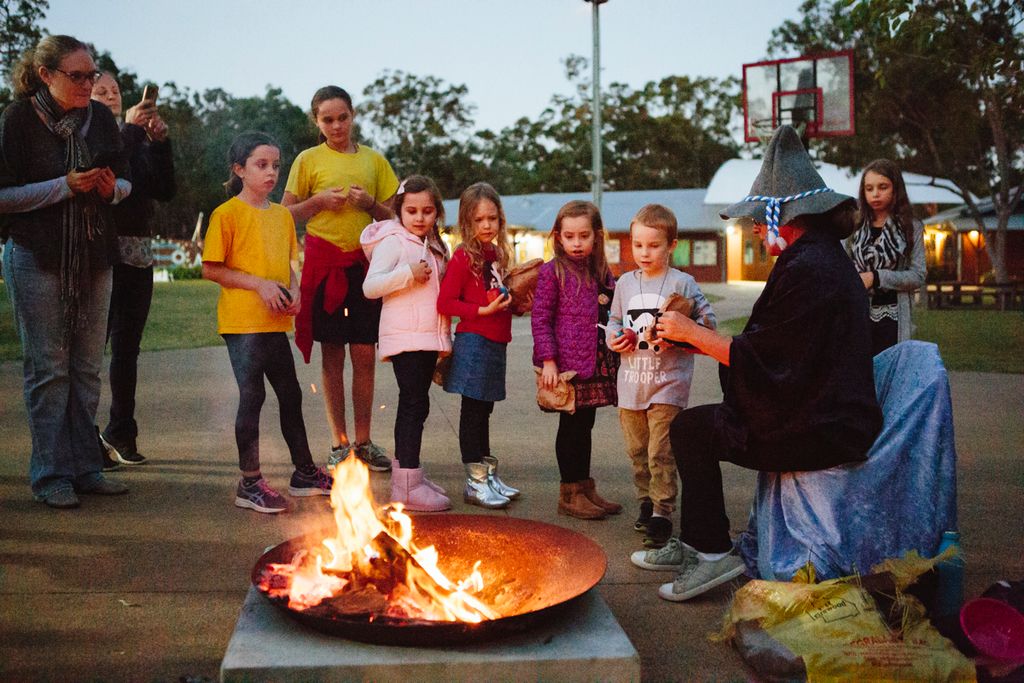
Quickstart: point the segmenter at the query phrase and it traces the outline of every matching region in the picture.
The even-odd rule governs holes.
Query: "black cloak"
[[[775,445],[825,442],[811,457],[821,470],[841,463],[863,461],[881,428],[882,420],[874,389],[868,297],[861,280],[839,241],[834,237],[813,230],[806,232],[780,255],[742,333],[732,339],[729,366],[719,366],[724,397],[716,429],[730,448],[745,450],[759,442]],[[794,454],[794,461],[782,456],[773,471],[809,468],[794,466],[794,462],[806,463],[806,454]]]

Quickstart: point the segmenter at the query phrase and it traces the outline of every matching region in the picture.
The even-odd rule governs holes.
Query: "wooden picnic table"
[[[1024,282],[1015,282],[996,284],[981,284],[959,281],[941,281],[926,284],[928,308],[940,309],[949,308],[993,308],[1000,311],[1017,310],[1024,308]]]

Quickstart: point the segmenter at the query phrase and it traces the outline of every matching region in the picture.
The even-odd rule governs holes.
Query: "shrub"
[[[202,279],[202,266],[178,266],[167,269],[172,281],[185,280],[195,280]]]

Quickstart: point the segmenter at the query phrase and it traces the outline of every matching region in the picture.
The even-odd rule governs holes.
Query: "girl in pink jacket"
[[[426,177],[414,174],[402,182],[395,195],[394,208],[397,218],[370,224],[361,234],[360,243],[370,263],[363,285],[363,294],[370,299],[383,298],[383,304],[379,328],[378,351],[381,361],[391,361],[399,387],[399,401],[394,430],[396,460],[392,463],[391,500],[413,511],[439,511],[449,509],[452,504],[443,489],[426,477],[420,463],[420,452],[424,422],[429,413],[429,390],[438,356],[451,352],[450,319],[438,313],[436,304],[442,275],[448,260],[448,250],[440,238],[439,227],[445,223],[442,197],[434,182]]]

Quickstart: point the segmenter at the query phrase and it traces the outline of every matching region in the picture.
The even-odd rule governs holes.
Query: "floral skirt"
[[[591,377],[581,380],[576,378],[572,380],[576,393],[576,408],[586,408],[606,406],[613,406],[617,404],[617,373],[620,359],[619,355],[609,350],[604,343],[599,343],[595,373]]]

